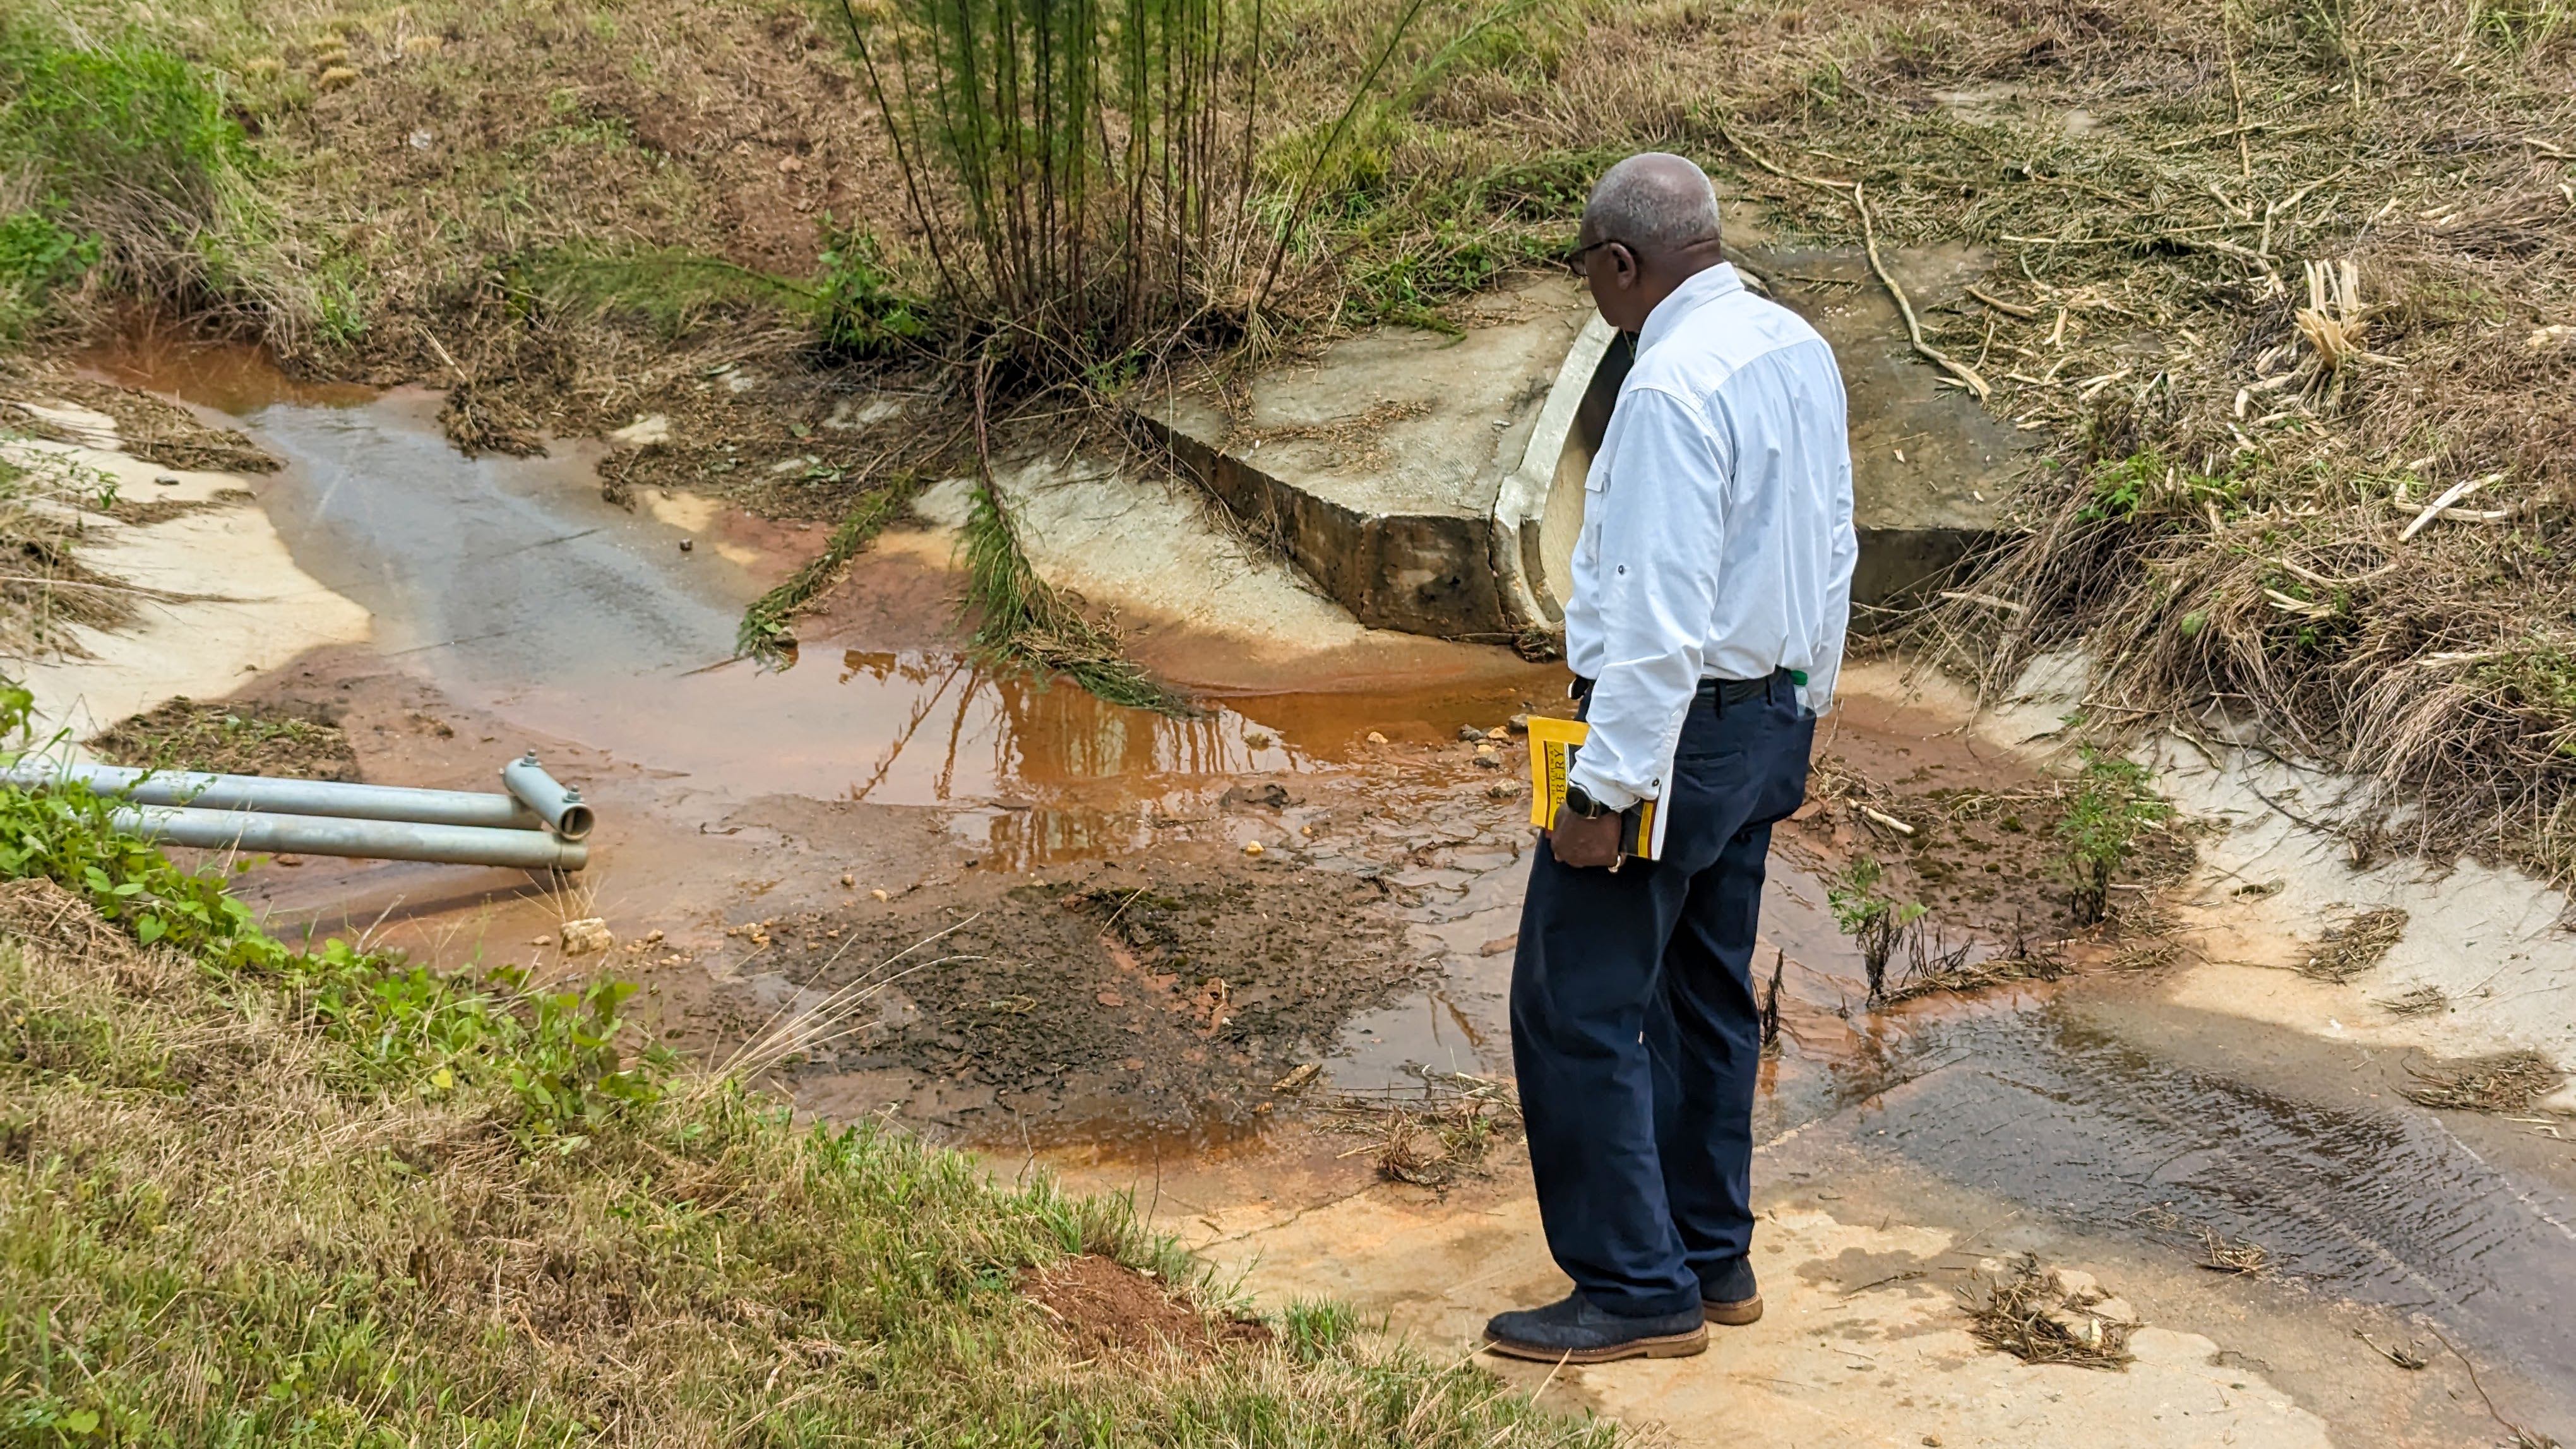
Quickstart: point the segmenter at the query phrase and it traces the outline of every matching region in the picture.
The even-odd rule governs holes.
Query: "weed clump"
[[[2071,906],[2078,925],[2093,925],[2105,920],[2114,879],[2129,859],[2139,834],[2172,818],[2172,807],[2153,793],[2144,767],[2130,760],[2087,748],[2077,788],[2055,830],[2065,849],[2065,863],[2074,884]]]
[[[1926,908],[1915,902],[1899,903],[1879,891],[1884,869],[1873,857],[1858,857],[1828,885],[1828,904],[1840,929],[1853,940],[1862,955],[1871,1001],[1884,999],[1887,964],[1897,948],[1926,913]]]

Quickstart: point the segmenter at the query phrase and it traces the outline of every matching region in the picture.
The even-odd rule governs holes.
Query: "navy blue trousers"
[[[1751,969],[1771,825],[1802,804],[1815,726],[1785,677],[1775,677],[1763,695],[1722,706],[1705,690],[1690,707],[1663,800],[1670,813],[1663,859],[1606,870],[1563,867],[1543,842],[1534,854],[1510,991],[1514,1060],[1543,1225],[1552,1255],[1585,1296],[1604,1311],[1638,1316],[1677,1313],[1698,1304],[1701,1281],[1750,1248],[1751,1113],[1761,1052]]]

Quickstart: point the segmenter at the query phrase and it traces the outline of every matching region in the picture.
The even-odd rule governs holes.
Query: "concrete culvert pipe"
[[[317,855],[493,866],[537,870],[578,871],[587,864],[587,844],[542,831],[145,805],[119,808],[110,817],[115,828],[161,843],[204,849]]]
[[[591,832],[594,814],[575,788],[567,788],[552,778],[540,765],[534,750],[502,768],[501,775],[505,788],[557,834],[570,841],[581,841]]]

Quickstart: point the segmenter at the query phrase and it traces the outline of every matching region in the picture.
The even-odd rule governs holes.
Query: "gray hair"
[[[1720,211],[1712,184],[1704,172],[1687,158],[1670,153],[1652,152],[1636,154],[1611,166],[1591,190],[1581,223],[1587,240],[1622,242],[1641,252],[1667,252],[1720,236]]]

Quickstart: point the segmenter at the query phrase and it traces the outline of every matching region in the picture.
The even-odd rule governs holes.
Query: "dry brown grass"
[[[1977,1275],[1961,1295],[1977,1341],[2033,1364],[2058,1363],[2101,1369],[2122,1369],[2134,1358],[2127,1345],[2136,1324],[2128,1317],[2096,1311],[2111,1302],[2096,1286],[2070,1286],[2059,1272],[2042,1267],[2034,1256],[2025,1256],[2008,1275]]]
[[[82,511],[100,509],[104,499],[96,482],[59,458],[29,450],[18,464],[0,456],[0,660],[23,661],[57,655],[80,657],[87,652],[73,626],[108,630],[131,622],[147,594],[86,564],[77,554],[90,539]],[[26,433],[33,417],[21,414],[16,423],[0,408],[0,444]]]
[[[2301,975],[2336,983],[2348,982],[2377,967],[2402,937],[2410,916],[2403,908],[2385,907],[2358,912],[2327,930],[2299,968]]]
[[[2509,1114],[2528,1111],[2536,1102],[2556,1089],[2566,1078],[2566,1073],[2538,1052],[2518,1051],[2491,1056],[2439,1063],[2429,1069],[2412,1069],[2417,1083],[2403,1094],[2420,1105],[2445,1109]]]

